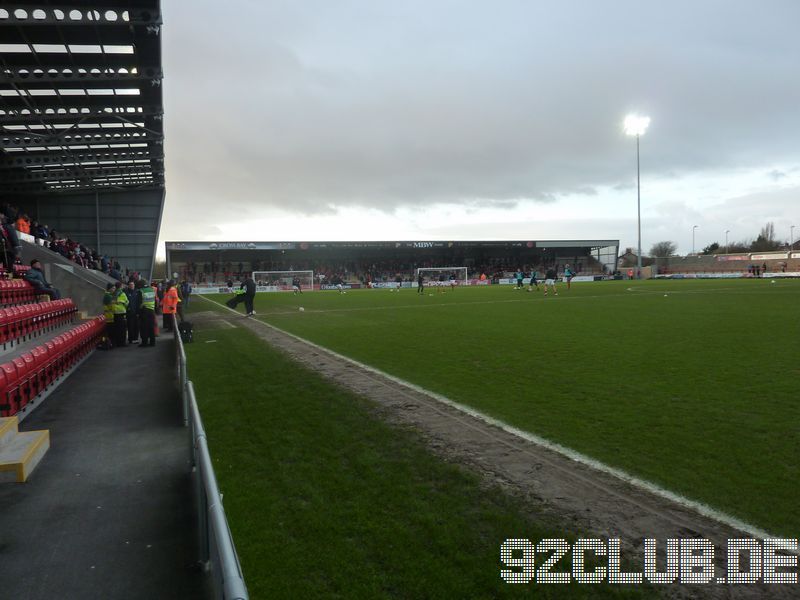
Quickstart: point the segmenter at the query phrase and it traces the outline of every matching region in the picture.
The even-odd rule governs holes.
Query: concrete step
[[[15,415],[11,417],[4,417],[0,418],[0,450],[15,437],[18,432],[18,419]]]
[[[0,482],[25,482],[46,453],[50,446],[49,430],[42,430],[38,431],[19,432],[0,449]]]

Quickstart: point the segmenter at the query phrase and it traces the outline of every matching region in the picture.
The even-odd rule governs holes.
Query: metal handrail
[[[207,441],[192,382],[188,379],[186,355],[182,340],[179,333],[177,319],[172,315],[176,349],[177,377],[181,392],[181,400],[184,424],[189,427],[192,464],[196,473],[195,482],[199,524],[201,561],[206,569],[211,571],[214,581],[215,597],[224,600],[248,600],[248,594],[238,557],[225,513],[208,447]]]

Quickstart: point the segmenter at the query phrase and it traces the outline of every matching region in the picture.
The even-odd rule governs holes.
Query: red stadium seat
[[[5,394],[6,403],[10,408],[10,414],[15,414],[21,407],[19,403],[19,392],[17,368],[13,362],[9,361],[0,365],[0,369],[4,373],[6,385]]]
[[[10,318],[7,314],[5,309],[0,309],[0,344],[4,345],[11,340],[10,333]]]
[[[21,336],[19,315],[19,309],[15,306],[9,306],[5,310],[8,317],[9,329],[9,337],[13,340],[18,338]]]
[[[39,392],[44,391],[49,384],[47,369],[48,355],[46,346],[38,346],[30,350],[34,360],[34,370],[37,381],[37,388]]]
[[[19,314],[18,312],[21,334],[24,337],[28,336],[32,331],[33,319],[33,305],[24,305],[19,307]]]
[[[51,341],[54,345],[55,359],[55,375],[58,379],[64,373],[66,361],[65,343],[63,335],[58,335]]]
[[[20,356],[18,357],[14,357],[11,361],[16,368],[18,377],[17,381],[19,397],[19,408],[22,409],[27,404],[31,397],[29,385],[29,363]]]
[[[24,352],[19,358],[25,363],[25,374],[29,396],[29,400],[35,397],[40,391],[39,387],[38,374],[36,367],[36,362],[35,358],[31,352]]]
[[[7,396],[7,386],[5,372],[0,368],[0,417],[12,416],[16,411],[12,412],[12,406]]]

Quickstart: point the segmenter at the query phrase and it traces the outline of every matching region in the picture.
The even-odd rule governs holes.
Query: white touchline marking
[[[368,372],[378,375],[438,401],[488,424],[499,428],[515,436],[543,447],[584,465],[617,478],[631,485],[694,511],[701,515],[738,530],[758,539],[773,539],[777,537],[742,520],[697,501],[692,500],[645,480],[640,479],[620,469],[607,465],[588,456],[529,432],[519,429],[472,408],[454,401],[444,396],[360,362],[260,320],[258,322],[265,326],[356,366]],[[238,312],[203,296],[203,299],[241,316]]]

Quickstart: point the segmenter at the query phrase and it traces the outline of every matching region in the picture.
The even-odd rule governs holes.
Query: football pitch
[[[366,290],[257,294],[255,318],[530,432],[777,535],[796,537],[800,524],[796,501],[800,468],[800,413],[797,390],[800,379],[800,281],[759,279],[574,283],[571,290],[560,284],[557,297],[500,286],[435,290]],[[220,303],[228,296],[207,296]]]

